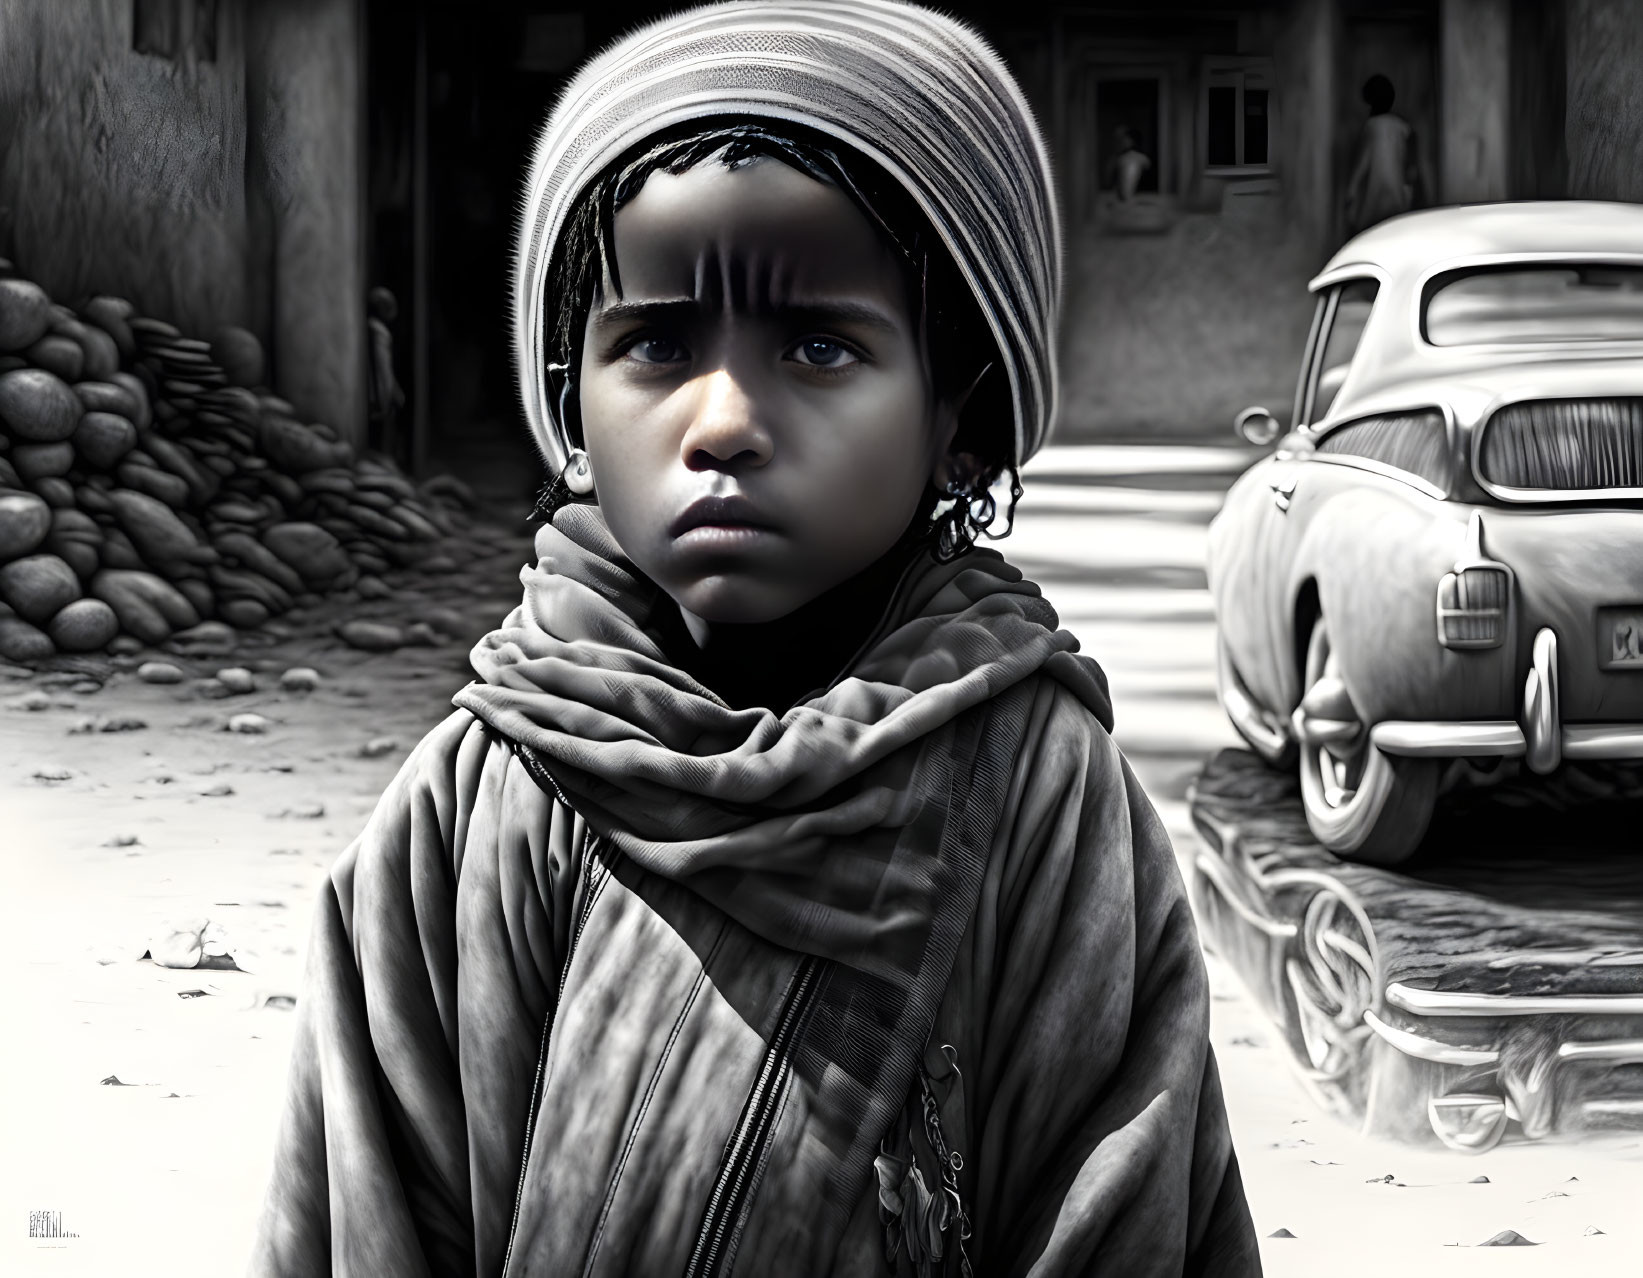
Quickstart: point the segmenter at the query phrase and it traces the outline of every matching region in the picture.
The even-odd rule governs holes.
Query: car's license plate
[[[1600,669],[1643,669],[1643,607],[1599,608],[1597,634]]]

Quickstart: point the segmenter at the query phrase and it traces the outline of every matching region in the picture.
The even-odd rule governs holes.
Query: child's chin
[[[789,586],[785,587],[744,577],[720,576],[694,582],[684,589],[669,592],[681,609],[710,624],[745,625],[773,622],[791,614],[808,600]]]

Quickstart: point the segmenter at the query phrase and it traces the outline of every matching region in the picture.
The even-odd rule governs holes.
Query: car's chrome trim
[[[1525,679],[1522,715],[1526,765],[1535,773],[1550,774],[1561,763],[1563,738],[1560,703],[1557,635],[1550,627],[1542,627],[1533,640],[1531,667]]]
[[[1367,1008],[1362,1015],[1365,1024],[1383,1039],[1406,1055],[1436,1063],[1470,1067],[1495,1064],[1500,1059],[1498,1050],[1463,1048],[1434,1041],[1387,1023]]]
[[[1371,742],[1385,753],[1413,757],[1495,756],[1512,758],[1523,755],[1526,747],[1523,731],[1516,722],[1504,720],[1466,722],[1384,721],[1373,726],[1370,733]]]
[[[1528,745],[1522,728],[1513,721],[1463,721],[1455,722],[1386,720],[1371,727],[1370,741],[1384,753],[1410,757],[1523,757]],[[1643,759],[1643,723],[1563,725],[1560,732],[1562,758],[1576,760],[1606,760]]]
[[[1217,641],[1217,671],[1221,703],[1228,716],[1245,736],[1264,754],[1275,758],[1287,747],[1290,738],[1283,728],[1281,720],[1265,711],[1250,693],[1232,664],[1224,639]]]
[[[1447,492],[1420,476],[1374,459],[1342,454],[1323,454],[1315,451],[1307,455],[1303,460],[1350,467],[1375,474],[1381,477],[1403,483],[1436,500],[1446,500]],[[1346,426],[1364,419],[1360,417],[1342,421],[1337,425]],[[1331,432],[1337,424],[1331,423]]]
[[[1478,472],[1476,462],[1477,448],[1473,449],[1472,474],[1484,491],[1502,501],[1525,504],[1566,503],[1595,503],[1624,500],[1628,501],[1643,500],[1643,487],[1590,489],[1527,489],[1496,485],[1484,480]]]
[[[1562,730],[1562,753],[1566,759],[1630,759],[1643,758],[1643,723],[1565,725]]]
[[[1475,1017],[1578,1014],[1627,1016],[1643,1014],[1643,995],[1618,994],[1518,995],[1501,995],[1454,991],[1430,990],[1393,981],[1386,989],[1387,1002],[1413,1015]]]
[[[1643,1039],[1626,1040],[1607,1040],[1580,1042],[1566,1042],[1560,1045],[1558,1054],[1559,1060],[1593,1060],[1626,1063],[1643,1063]]]
[[[1308,292],[1317,293],[1334,285],[1369,276],[1375,278],[1383,287],[1391,277],[1385,268],[1367,259],[1340,264],[1314,277],[1308,284]]]

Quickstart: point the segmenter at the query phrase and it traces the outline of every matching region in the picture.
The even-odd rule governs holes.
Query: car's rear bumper
[[[1523,757],[1534,772],[1550,772],[1563,760],[1614,760],[1643,759],[1643,723],[1566,723],[1561,719],[1558,648],[1555,632],[1545,627],[1535,637],[1530,671],[1526,679],[1520,720],[1442,722],[1398,720],[1381,722],[1371,727],[1370,741],[1384,753],[1414,757]]]

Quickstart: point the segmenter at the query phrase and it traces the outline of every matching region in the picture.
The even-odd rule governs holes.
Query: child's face
[[[779,619],[875,562],[905,530],[951,441],[956,416],[933,400],[921,338],[899,264],[847,195],[776,160],[762,159],[731,171],[712,161],[678,175],[656,172],[614,219],[614,248],[624,295],[603,288],[588,315],[579,384],[583,432],[601,510],[622,549],[691,616],[709,622],[755,623]]]

